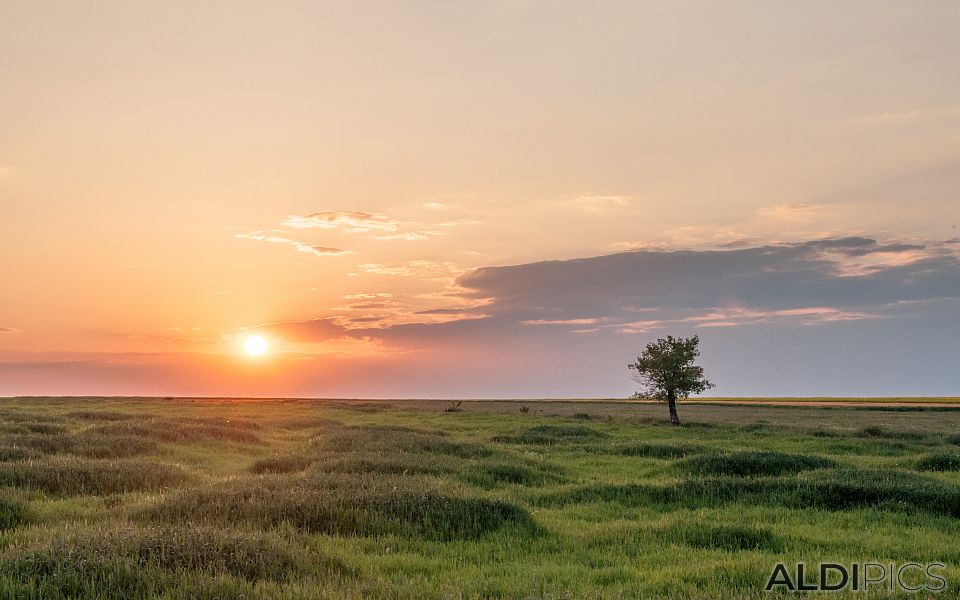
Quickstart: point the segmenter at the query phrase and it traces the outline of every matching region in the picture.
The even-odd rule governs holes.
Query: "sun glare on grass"
[[[267,351],[268,343],[264,337],[257,335],[253,335],[246,338],[244,342],[244,349],[247,354],[257,356],[262,355]]]

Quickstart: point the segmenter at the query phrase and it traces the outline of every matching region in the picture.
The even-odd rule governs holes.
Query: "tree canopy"
[[[678,398],[685,398],[692,394],[698,394],[715,386],[705,378],[703,368],[694,362],[699,355],[699,337],[677,338],[669,336],[647,344],[641,355],[627,367],[636,372],[634,379],[642,386],[636,397],[665,401],[669,404],[671,420],[674,424],[680,424],[676,414],[675,403]]]

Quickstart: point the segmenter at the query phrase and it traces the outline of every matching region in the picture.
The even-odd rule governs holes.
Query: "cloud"
[[[273,243],[285,244],[293,246],[298,251],[319,256],[339,256],[353,253],[352,251],[336,248],[310,244],[291,239],[286,237],[274,235],[267,235],[260,232],[254,232],[250,233],[237,233],[234,237],[240,239],[248,239]]]
[[[794,203],[788,204],[762,207],[756,211],[759,216],[778,221],[793,223],[807,223],[824,217],[827,212],[827,208],[823,205],[810,203]]]
[[[467,269],[449,261],[416,260],[407,263],[386,265],[377,263],[358,264],[357,267],[367,273],[379,275],[417,277],[427,279],[448,279],[464,273]]]
[[[379,213],[344,211],[326,211],[307,214],[302,216],[292,215],[281,221],[282,225],[297,229],[314,229],[339,230],[349,233],[377,233],[375,239],[387,241],[393,240],[410,241],[418,241],[449,234],[444,230],[457,226],[476,223],[476,221],[462,219],[445,221],[437,223],[426,223],[414,221],[401,221]],[[434,209],[443,207],[429,203],[423,207]]]
[[[576,318],[572,319],[534,319],[521,321],[522,324],[527,325],[586,325],[595,324],[601,321],[601,319],[595,318]]]
[[[876,126],[894,124],[916,121],[925,116],[924,111],[913,109],[915,110],[893,111],[883,112],[860,117],[844,122],[848,125],[859,126]]]
[[[953,105],[931,106],[929,107],[886,111],[865,115],[841,122],[842,126],[867,128],[872,127],[892,127],[902,125],[915,125],[919,123],[941,120],[952,120],[960,116],[960,105],[954,103]]]
[[[960,248],[955,244],[939,242],[914,243],[898,242],[882,243],[868,237],[849,237],[716,250],[632,251],[580,259],[547,261],[509,266],[485,267],[467,272],[448,262],[416,261],[399,265],[360,265],[366,272],[384,275],[453,278],[456,288],[445,296],[459,306],[414,309],[408,302],[382,298],[376,292],[351,295],[358,302],[336,308],[344,311],[375,310],[375,314],[352,314],[353,318],[376,318],[377,331],[348,327],[344,334],[391,338],[399,344],[413,335],[418,343],[463,334],[468,327],[471,336],[499,337],[506,343],[523,335],[520,328],[562,334],[638,334],[666,328],[689,329],[771,325],[802,327],[843,322],[872,321],[901,317],[932,301],[960,298]]]
[[[628,328],[646,330],[660,323],[706,315],[719,308],[716,318],[702,323],[756,323],[787,319],[805,323],[867,318],[875,313],[868,308],[897,302],[960,296],[960,260],[955,246],[941,243],[881,243],[869,238],[852,237],[721,250],[699,251],[636,251],[580,259],[480,268],[456,279],[467,299],[487,301],[483,311],[522,323],[552,323],[581,320],[586,313]],[[658,311],[658,315],[643,321],[635,321],[635,310]]]
[[[293,321],[269,323],[254,326],[246,329],[270,335],[275,335],[290,342],[307,342],[311,343],[335,339],[345,336],[347,329],[328,318],[321,318],[298,321]]]
[[[716,308],[700,314],[695,311],[689,316],[656,320],[635,321],[615,326],[619,332],[628,334],[647,333],[654,330],[674,326],[691,325],[696,328],[731,327],[740,325],[777,324],[812,325],[835,322],[882,318],[882,315],[868,312],[844,310],[835,307],[812,306],[799,308],[776,310],[765,310],[734,308]]]
[[[301,216],[291,215],[282,221],[283,225],[299,229],[319,228],[324,229],[340,229],[352,233],[360,233],[374,231],[392,232],[397,230],[400,223],[382,214],[365,212],[343,211],[322,211]]]
[[[363,299],[384,298],[388,298],[393,296],[392,292],[361,292],[357,293],[346,294],[343,298],[346,299]]]
[[[441,307],[443,308],[438,308],[422,310],[417,311],[416,314],[421,315],[465,315],[476,314],[474,307]]]
[[[618,195],[583,195],[572,199],[571,204],[585,211],[597,212],[613,208],[624,207],[630,205],[634,200],[632,196]]]
[[[349,254],[352,252],[345,250],[336,248],[314,245],[309,247],[309,250],[301,250],[304,251],[308,251],[321,256],[335,255],[333,256]],[[301,249],[299,245],[297,249]]]
[[[419,232],[407,232],[403,233],[397,233],[381,236],[377,236],[377,239],[382,240],[397,240],[414,241],[428,239],[432,235],[436,235],[436,232],[423,233]]]
[[[4,327],[0,327],[0,333],[15,333],[19,331],[17,330],[12,328]]]

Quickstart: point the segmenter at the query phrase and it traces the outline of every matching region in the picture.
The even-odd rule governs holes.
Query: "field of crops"
[[[435,401],[180,400],[182,399],[0,399],[0,598],[197,599],[234,598],[760,598],[775,563],[941,561],[949,587],[939,597],[955,597],[960,580],[960,411],[946,407],[782,407],[681,405],[682,428],[669,426],[664,407],[610,402],[465,402],[451,413],[452,403]],[[856,597],[888,597],[880,590]]]

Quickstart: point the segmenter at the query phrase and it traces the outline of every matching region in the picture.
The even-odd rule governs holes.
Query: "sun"
[[[244,342],[244,348],[247,353],[251,355],[256,355],[256,356],[264,354],[267,350],[268,344],[264,337],[257,335],[253,335],[246,338]]]

